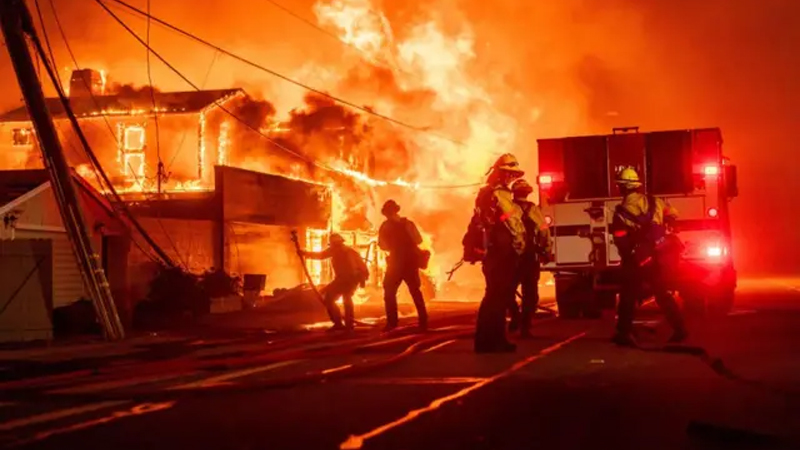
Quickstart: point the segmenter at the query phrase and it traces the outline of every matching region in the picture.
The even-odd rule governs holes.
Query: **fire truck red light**
[[[539,178],[539,184],[542,185],[548,185],[552,184],[553,180],[552,176],[548,175],[541,175]]]
[[[719,166],[715,165],[704,166],[704,174],[707,176],[717,176],[719,173]]]
[[[712,246],[714,247],[708,247],[706,252],[708,257],[715,258],[721,257],[723,252],[722,253],[722,248],[717,246]]]
[[[714,218],[718,216],[718,210],[715,208],[710,208],[707,213],[709,217],[710,217]]]

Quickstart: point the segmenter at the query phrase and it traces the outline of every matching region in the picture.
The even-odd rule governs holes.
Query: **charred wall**
[[[331,212],[331,200],[328,187],[274,175],[265,174],[229,167],[216,167],[216,193],[222,203],[222,216],[224,221],[230,221],[294,227],[327,228]]]
[[[225,251],[226,271],[233,273],[246,274],[263,274],[267,276],[265,292],[269,294],[277,288],[290,288],[304,282],[302,268],[291,239],[291,227],[285,226],[269,225],[235,222],[228,222],[225,227]],[[301,233],[300,239],[304,238],[305,233]]]

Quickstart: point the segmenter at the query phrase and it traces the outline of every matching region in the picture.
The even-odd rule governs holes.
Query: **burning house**
[[[113,93],[109,92],[104,75],[89,69],[73,72],[70,84],[70,104],[101,164],[112,178],[120,192],[152,190],[158,185],[159,179],[172,189],[199,189],[201,185],[213,182],[213,166],[227,164],[230,127],[221,109],[245,98],[244,92],[238,89],[164,93],[145,88],[137,89],[127,86],[113,86]],[[0,116],[0,149],[7,164],[19,168],[41,168],[42,164],[37,140],[26,107],[22,106]],[[77,167],[88,163],[59,99],[49,98],[47,105],[57,127],[70,163]]]
[[[372,263],[372,286],[379,286],[385,259],[375,244],[375,228],[366,218],[363,186],[357,185],[349,171],[367,176],[374,164],[374,156],[361,150],[352,129],[359,127],[358,117],[323,99],[309,96],[307,110],[294,111],[283,123],[274,119],[275,109],[267,102],[249,98],[242,89],[170,92],[109,84],[105,75],[88,69],[74,72],[70,81],[69,102],[91,147],[115,187],[151,237],[175,262],[195,273],[217,267],[234,274],[267,274],[266,290],[294,286],[306,281],[289,232],[299,230],[303,246],[316,251],[325,247],[328,234],[335,228]],[[33,125],[24,106],[0,115],[0,169],[40,169],[43,165]],[[58,98],[46,99],[69,161],[86,182],[103,191]],[[135,300],[143,298],[156,267],[147,253],[135,246],[123,257],[127,264],[127,296]],[[340,173],[323,172],[302,157],[305,149],[314,147],[316,158],[343,162],[347,168]],[[308,261],[308,268],[315,283],[326,283],[331,275],[328,262]],[[352,190],[346,199],[358,201],[344,205],[342,191]],[[295,150],[295,155],[283,153],[279,148]]]

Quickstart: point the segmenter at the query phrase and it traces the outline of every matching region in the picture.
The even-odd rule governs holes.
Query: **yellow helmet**
[[[524,175],[524,171],[520,167],[517,159],[513,154],[507,153],[500,156],[493,165],[489,171],[497,170],[501,170],[505,171],[512,172],[520,176]]]
[[[636,170],[632,167],[625,167],[617,174],[616,183],[624,187],[631,189],[637,188],[642,185],[638,174]]]

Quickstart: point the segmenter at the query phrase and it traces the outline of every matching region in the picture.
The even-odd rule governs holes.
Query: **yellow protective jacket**
[[[517,254],[521,255],[525,249],[526,233],[522,218],[523,214],[522,208],[514,200],[513,192],[506,186],[501,184],[484,186],[480,191],[476,200],[476,207],[479,212],[481,220],[489,233],[490,244],[496,246],[503,246],[510,245]]]
[[[639,216],[648,213],[649,207],[648,197],[644,194],[638,192],[634,192],[628,194],[619,205],[634,216]],[[657,224],[664,224],[664,218],[678,219],[678,211],[666,201],[659,198],[655,198],[656,206],[653,217],[653,222]],[[625,225],[629,230],[638,230],[641,226],[615,211],[615,221],[618,221]]]
[[[545,216],[539,206],[532,202],[525,200],[516,200],[523,212],[523,222],[525,226],[526,234],[526,249],[532,250],[547,254],[552,253],[552,239],[549,227],[545,220]]]

